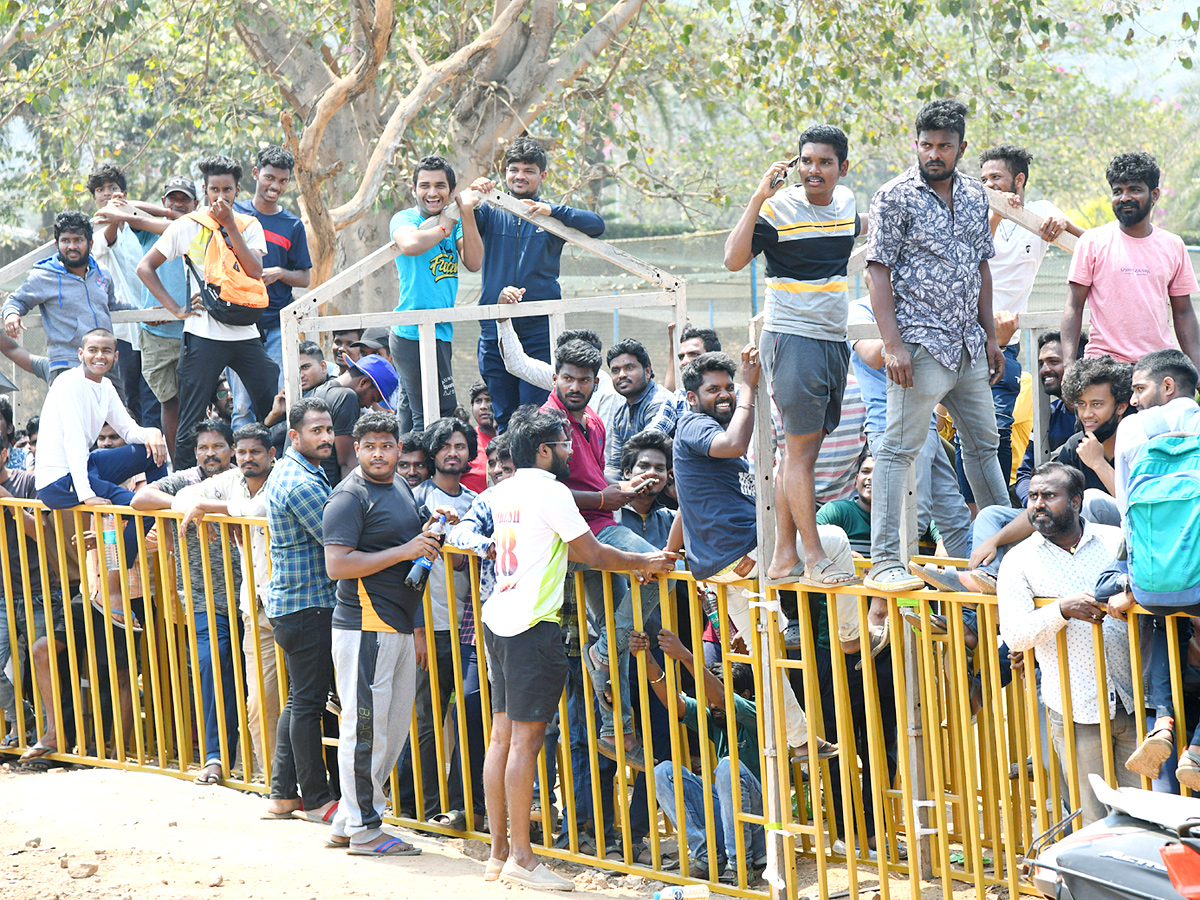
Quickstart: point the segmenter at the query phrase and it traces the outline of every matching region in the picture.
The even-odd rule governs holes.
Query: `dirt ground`
[[[189,782],[152,774],[103,769],[52,770],[41,774],[7,770],[0,770],[0,900],[233,900],[237,898],[355,898],[394,896],[409,900],[516,897],[524,890],[482,880],[483,863],[466,854],[481,856],[485,846],[393,829],[424,850],[420,857],[377,859],[354,857],[321,846],[327,829],[303,821],[261,821],[265,800],[222,787],[200,788]],[[577,890],[597,898],[649,898],[661,883],[554,862],[554,869],[576,880]],[[830,868],[831,890],[845,885],[844,874]],[[907,898],[907,885],[894,882],[892,898]],[[941,889],[931,886],[922,892],[924,898],[941,897]],[[955,890],[956,899],[974,896],[974,890]],[[864,871],[864,888],[877,883]]]

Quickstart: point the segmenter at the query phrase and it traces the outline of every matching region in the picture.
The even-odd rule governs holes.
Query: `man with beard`
[[[410,488],[414,489],[430,477],[430,465],[425,447],[423,433],[414,431],[401,435],[399,439],[400,453],[397,471],[398,476],[406,482]]]
[[[646,429],[664,407],[672,402],[672,394],[656,383],[649,354],[639,340],[625,339],[609,348],[606,357],[616,391],[625,401],[617,410],[613,426],[614,432],[606,468],[606,476],[611,482],[621,478],[624,443],[630,438]]]
[[[171,532],[176,548],[176,576],[180,602],[193,625],[197,649],[195,664],[199,677],[204,715],[203,728],[204,759],[201,770],[194,780],[197,785],[217,785],[225,774],[221,751],[221,733],[223,729],[230,764],[238,746],[238,705],[233,663],[228,599],[225,578],[214,575],[211,580],[214,617],[209,619],[205,586],[205,561],[200,532],[195,524],[189,523],[181,528],[172,523]],[[229,470],[233,454],[234,438],[230,427],[222,420],[205,420],[196,425],[194,443],[198,466],[178,471],[140,488],[129,503],[133,509],[145,512],[170,509],[179,492]],[[208,560],[214,571],[222,564],[225,543],[216,529],[207,530]],[[241,574],[238,550],[231,546],[235,593],[240,590]],[[212,648],[214,642],[220,666],[221,698],[216,695]],[[185,589],[183,570],[184,553],[188,561],[190,591]],[[218,704],[223,709],[223,720],[218,713]]]
[[[993,211],[989,218],[996,254],[988,263],[992,279],[994,315],[1014,317],[1025,313],[1036,276],[1049,245],[1065,232],[1077,236],[1082,235],[1083,230],[1069,221],[1065,214],[1048,200],[1024,201],[1032,155],[1024,148],[1004,144],[987,149],[980,155],[981,181],[988,189],[1004,194],[1013,208],[1024,208],[1043,219],[1040,232],[1032,232]],[[1002,471],[1007,475],[1012,469],[1012,430],[1015,404],[1021,389],[1022,366],[1019,360],[1021,331],[1014,328],[1011,339],[1002,347],[1006,357],[1004,377],[992,387],[999,437],[998,457]],[[959,448],[956,458],[960,488],[967,503],[974,504],[974,498],[963,472],[962,455]]]
[[[680,504],[679,515],[667,549],[674,550],[685,545],[690,569],[695,579],[727,584],[758,577],[761,569],[755,554],[758,539],[755,508],[755,481],[745,457],[753,433],[755,392],[761,373],[757,350],[751,344],[742,350],[742,386],[740,392],[733,381],[738,365],[725,353],[704,353],[683,369],[682,376],[692,410],[678,422],[673,447],[673,470]],[[807,719],[787,680],[782,691],[789,747],[800,748],[801,760],[807,760]],[[853,570],[853,560],[846,534],[837,526],[818,525],[822,553],[846,570]],[[752,636],[749,608],[751,594],[742,588],[727,592],[728,612],[740,635]],[[839,597],[838,618],[857,616],[857,600]],[[820,759],[837,754],[837,746],[818,738],[817,749]],[[780,630],[787,628],[787,616],[779,615]]]
[[[438,561],[440,542],[424,532],[418,506],[407,486],[395,477],[399,451],[397,421],[391,413],[368,412],[355,425],[354,436],[359,465],[331,494],[324,510],[325,562],[330,575],[338,579],[332,646],[342,708],[338,755],[342,797],[332,828],[331,843],[347,847],[351,854],[388,856],[417,855],[421,850],[381,830],[386,787],[411,725],[419,640],[414,641],[414,626],[422,595],[404,585],[413,560],[424,558]],[[455,512],[439,507],[433,511],[457,519]],[[436,795],[436,783],[427,787]]]
[[[480,196],[472,190],[455,195],[456,177],[450,163],[440,156],[426,156],[417,163],[412,180],[412,193],[417,205],[394,214],[388,229],[401,254],[395,258],[399,281],[398,312],[426,309],[449,309],[455,305],[460,260],[469,272],[478,272],[484,261],[484,246],[474,212]],[[391,356],[398,371],[401,388],[408,401],[410,421],[400,421],[401,430],[422,430],[433,416],[424,413],[417,325],[393,326],[389,339]],[[453,324],[446,322],[436,324],[437,373],[440,417],[450,415],[457,404],[451,367]],[[458,221],[447,213],[453,196],[461,215]]]
[[[837,182],[848,173],[848,139],[841,129],[831,125],[812,125],[799,135],[796,163],[803,184],[783,188],[792,164],[779,159],[767,170],[725,244],[725,268],[740,271],[757,253],[764,253],[767,280],[764,332],[759,343],[773,401],[781,414],[785,445],[778,476],[786,500],[776,508],[777,543],[766,573],[768,577],[820,588],[860,583],[854,568],[840,570],[821,554],[816,521],[815,466],[823,441],[840,423],[849,355],[846,343],[849,298],[847,267],[856,237],[864,230],[852,191]],[[797,533],[806,556],[797,558]]]
[[[428,578],[432,622],[426,622],[423,606],[414,611],[413,632],[416,649],[416,688],[415,709],[424,803],[420,816],[427,819],[437,815],[439,803],[439,776],[436,749],[435,716],[444,719],[454,689],[453,648],[454,632],[451,627],[448,591],[454,591],[457,624],[461,624],[462,617],[471,600],[468,557],[456,556],[453,581],[448,585],[444,566],[439,558],[431,568]],[[461,479],[476,451],[475,433],[468,424],[452,417],[434,421],[424,433],[425,447],[433,469],[432,476],[411,491],[422,517],[428,518],[435,509],[453,509],[459,518],[466,517],[477,494],[461,486]],[[403,809],[412,809],[415,803],[409,759],[413,749],[408,746],[401,758],[401,779],[400,802]],[[463,794],[461,780],[456,770],[451,772],[448,782],[448,801],[450,811],[463,810]],[[434,712],[430,667],[435,668],[440,707]],[[429,658],[427,628],[433,631],[433,658]]]
[[[1149,352],[1176,345],[1196,364],[1200,366],[1200,331],[1190,297],[1199,288],[1182,238],[1150,223],[1149,216],[1160,195],[1160,170],[1154,157],[1142,151],[1115,156],[1105,172],[1112,192],[1112,208],[1117,221],[1087,231],[1077,244],[1068,277],[1069,295],[1060,326],[1067,368],[1074,362],[1074,347],[1080,331],[1084,306],[1091,305],[1091,327],[1087,353],[1091,358],[1107,354],[1122,362],[1133,363]]]
[[[1041,672],[1041,695],[1046,705],[1052,741],[1066,779],[1068,750],[1064,729],[1073,727],[1075,760],[1084,826],[1107,815],[1105,808],[1095,797],[1086,779],[1092,772],[1104,778],[1106,749],[1118,760],[1127,758],[1137,746],[1127,627],[1106,615],[1104,608],[1095,602],[1092,592],[1101,573],[1113,562],[1123,542],[1120,528],[1092,523],[1081,517],[1085,481],[1080,471],[1056,461],[1039,466],[1030,482],[1027,518],[1035,533],[1007,553],[999,574],[998,607],[1001,638],[1014,653],[1033,649]],[[1102,625],[1108,684],[1099,684],[1093,642],[1095,625]],[[1057,634],[1066,629],[1068,683],[1061,682]],[[1123,767],[1116,767],[1118,785],[1136,787],[1139,780]],[[1112,746],[1104,748],[1102,720],[1110,720]],[[1073,723],[1063,723],[1067,690]],[[1035,605],[1034,598],[1057,598],[1044,605]]]
[[[473,211],[484,245],[483,286],[479,305],[497,304],[501,289],[514,285],[527,301],[555,299],[563,296],[558,280],[563,240],[525,220],[485,203]],[[505,154],[505,179],[510,195],[525,204],[531,217],[549,216],[594,238],[604,232],[604,220],[596,213],[542,200],[539,192],[547,174],[547,155],[536,140],[521,136],[512,142]],[[487,381],[499,430],[506,428],[509,416],[520,404],[544,402],[547,392],[508,373],[498,347],[497,326],[493,320],[481,321],[477,360],[481,376]],[[549,322],[544,316],[516,318],[512,325],[527,355],[543,361],[550,362]],[[495,183],[485,176],[477,179],[470,187],[481,195],[494,191]]]
[[[623,484],[608,484],[604,472],[604,425],[589,406],[596,384],[601,362],[599,351],[583,340],[571,340],[557,347],[554,390],[541,409],[564,415],[573,450],[563,482],[570,490],[593,535],[602,543],[632,553],[652,553],[658,549],[627,528],[616,524],[614,513],[629,502],[654,476],[646,472]],[[628,640],[634,625],[631,595],[625,577],[612,576],[615,647],[609,645],[601,578],[595,571],[585,574],[586,600],[590,617],[598,635],[594,643],[581,649],[600,708],[601,722],[596,749],[609,759],[617,759],[612,676],[619,678],[626,764],[643,772],[642,747],[635,737],[628,681]],[[642,593],[642,615],[648,623],[657,610],[659,595],[657,590]]]
[[[49,379],[52,383],[60,374],[79,365],[78,352],[85,334],[96,328],[112,330],[110,310],[129,308],[117,299],[113,279],[92,259],[93,227],[89,219],[81,212],[69,210],[55,216],[54,230],[57,253],[35,264],[22,285],[8,297],[0,311],[8,337],[18,341],[25,326],[21,317],[36,308],[41,307],[50,370]]]
[[[497,588],[482,611],[484,641],[490,666],[493,724],[484,769],[485,790],[492,845],[484,877],[546,890],[573,890],[574,885],[539,862],[530,849],[529,824],[537,756],[543,746],[546,726],[557,710],[568,673],[568,660],[559,622],[568,553],[595,568],[665,574],[673,568],[674,556],[663,551],[629,552],[599,543],[563,481],[568,476],[578,422],[567,423],[560,414],[550,409],[515,416],[508,434],[516,474],[492,489],[492,507],[495,525]],[[580,341],[563,346],[590,353],[595,361],[576,376],[593,380],[599,366],[599,353]],[[559,374],[566,370],[560,348]],[[576,411],[587,410],[585,396]],[[593,413],[588,418],[598,427]]]
[[[884,592],[919,589],[924,582],[904,568],[900,534],[908,474],[928,434],[928,424],[936,404],[942,402],[951,414],[962,437],[965,473],[980,506],[1007,503],[1007,479],[996,458],[999,439],[990,386],[1003,378],[1005,357],[996,341],[989,262],[994,253],[985,187],[955,170],[967,145],[964,139],[967,107],[957,99],[927,102],[916,119],[918,164],[878,190],[871,204],[868,270],[871,301],[882,340],[884,363],[888,375],[886,428],[875,454],[881,490],[872,507],[872,568],[865,582],[868,588]]]
[[[271,577],[267,592],[266,611],[286,659],[289,687],[286,703],[279,719],[267,816],[287,819],[293,812],[314,822],[331,823],[337,804],[326,768],[322,742],[322,719],[333,678],[331,647],[332,610],[336,603],[335,585],[326,570],[323,540],[323,509],[331,489],[320,463],[334,453],[333,423],[328,405],[316,397],[297,400],[289,412],[289,447],[270,475],[265,487],[270,537]]]
[[[239,602],[244,632],[242,643],[245,665],[247,693],[247,719],[255,754],[261,767],[265,766],[267,746],[264,734],[274,734],[279,716],[279,708],[274,631],[265,612],[264,600],[269,580],[269,569],[266,531],[261,525],[248,528],[250,551],[246,553],[242,531],[236,527],[231,531],[241,550],[242,578]],[[274,464],[276,454],[267,429],[259,423],[251,423],[233,433],[236,467],[178,492],[171,505],[172,510],[185,513],[184,525],[200,520],[206,514],[220,514],[238,517],[265,518],[267,514],[264,486]],[[263,693],[260,697],[255,666],[256,654],[262,671]],[[256,628],[258,637],[257,655],[253,638]]]

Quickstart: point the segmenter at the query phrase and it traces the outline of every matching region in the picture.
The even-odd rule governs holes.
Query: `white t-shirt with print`
[[[168,260],[189,255],[198,272],[203,272],[205,252],[209,232],[195,220],[185,217],[174,221],[153,246]],[[198,312],[184,319],[184,332],[211,340],[228,341],[258,340],[260,336],[256,325],[233,326],[218,322],[206,312]],[[267,251],[265,235],[261,222],[256,218],[250,217],[250,221],[242,234],[247,247],[253,252],[265,255]],[[190,269],[185,268],[189,298],[197,292]],[[208,212],[206,207],[197,212]]]
[[[1030,231],[1010,220],[1002,219],[998,225],[994,236],[995,256],[988,261],[993,291],[993,312],[1005,311],[1020,314],[1026,311],[1036,276],[1049,245],[1039,234]],[[1043,218],[1052,215],[1065,215],[1052,202],[1040,200],[1025,204],[1025,209]],[[1010,345],[1019,343],[1020,335],[1019,330],[1010,341]]]
[[[562,604],[567,565],[567,544],[590,530],[580,513],[569,489],[547,471],[536,468],[521,468],[510,478],[493,487],[490,492],[494,524],[496,586],[482,613],[482,620],[494,634],[504,637],[519,635],[541,621],[557,621]]]

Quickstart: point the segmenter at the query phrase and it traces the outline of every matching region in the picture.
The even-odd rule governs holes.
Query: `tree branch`
[[[518,20],[528,0],[515,0],[508,4],[488,29],[477,38],[445,59],[430,66],[415,86],[393,111],[364,169],[362,180],[355,194],[345,203],[329,212],[336,228],[340,230],[352,224],[367,212],[377,195],[388,167],[410,123],[425,105],[433,100],[447,83],[464,72],[477,54],[495,47]],[[312,129],[311,122],[304,132],[306,139]]]

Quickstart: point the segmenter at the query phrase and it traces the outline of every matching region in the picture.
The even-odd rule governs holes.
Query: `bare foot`
[[[302,808],[302,801],[299,799],[271,799],[267,808],[268,814],[284,816]]]

